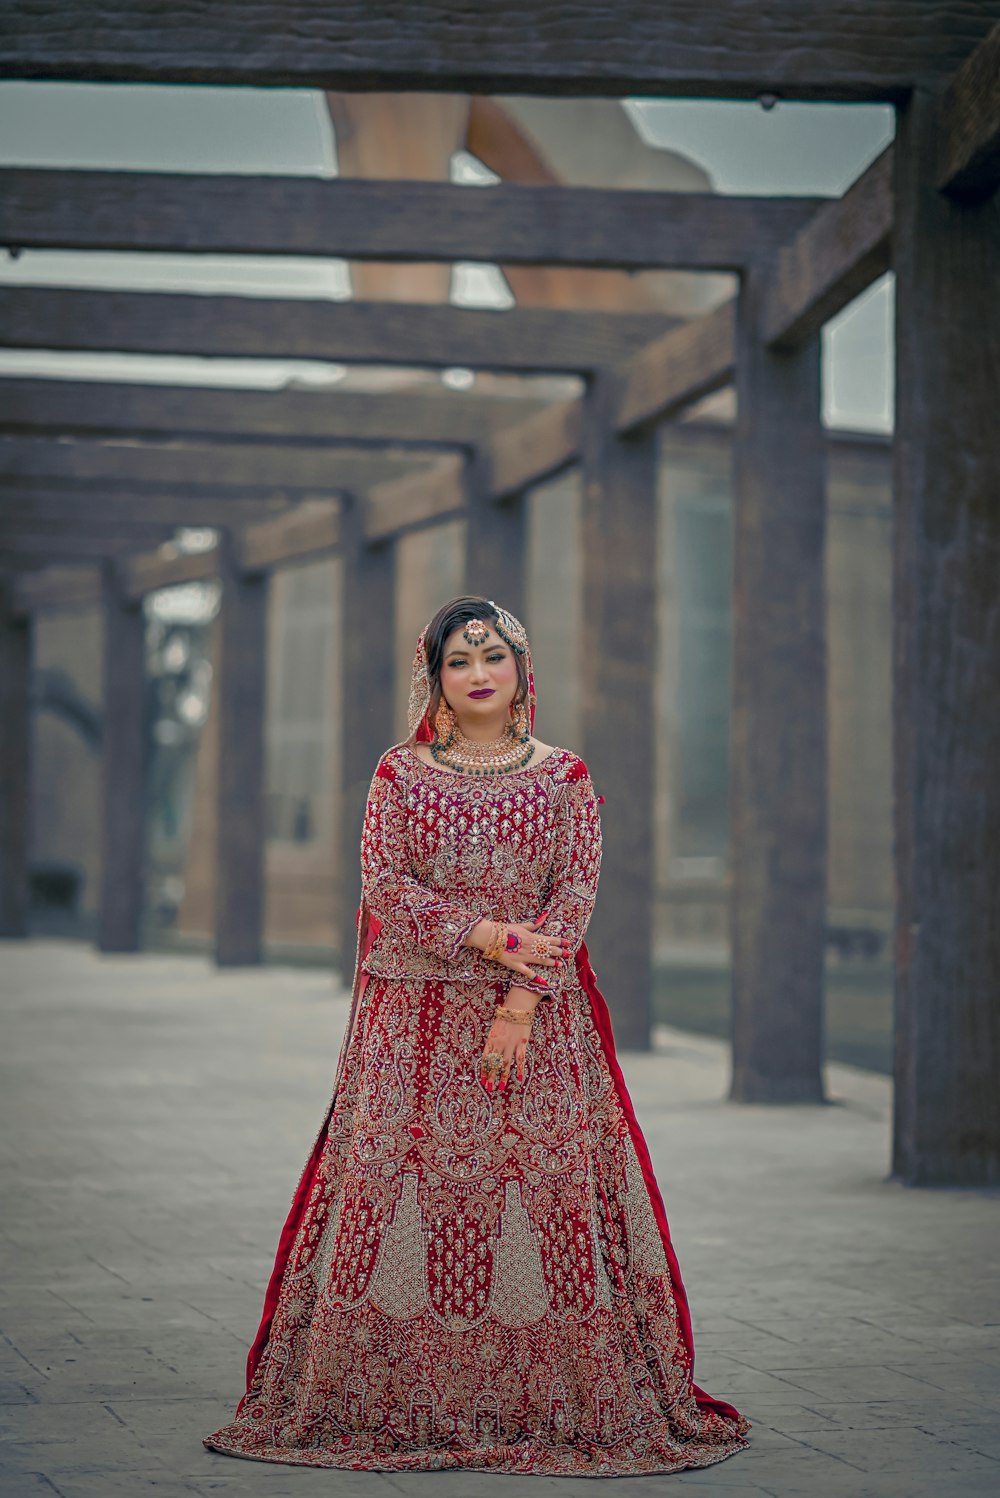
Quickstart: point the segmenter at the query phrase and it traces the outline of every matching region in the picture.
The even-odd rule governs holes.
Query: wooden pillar
[[[654,431],[623,437],[614,432],[610,417],[616,393],[612,376],[601,372],[588,385],[582,459],[582,638],[580,643],[582,750],[597,792],[605,797],[602,820],[604,844],[600,891],[586,942],[609,1006],[619,1048],[647,1050],[650,1044],[654,867],[653,836],[655,689],[656,512],[657,443]]]
[[[823,1102],[823,990],[826,904],[827,772],[824,546],[825,492],[819,333],[790,351],[767,348],[760,330],[767,273],[754,269],[744,275],[739,299],[736,378],[738,407],[734,454],[731,785],[731,863],[732,1063],[731,1098],[744,1102]]]
[[[220,966],[249,965],[261,962],[264,898],[265,807],[264,802],[264,733],[266,698],[266,634],[269,579],[267,572],[243,573],[230,534],[222,530],[219,541],[219,563],[222,592],[219,621],[217,828],[216,863],[216,928],[215,961]]]
[[[102,681],[101,850],[97,945],[102,952],[134,952],[140,949],[144,899],[145,825],[145,777],[144,692],[145,618],[141,600],[125,595],[117,560],[107,557],[102,564],[103,658]]]
[[[31,717],[30,690],[32,627],[31,617],[14,610],[12,580],[0,578],[0,938],[22,938],[28,935],[29,909],[30,769]]]
[[[340,814],[339,951],[342,979],[349,986],[353,975],[356,947],[356,920],[360,899],[360,841],[368,790],[379,758],[395,741],[394,716],[396,657],[396,545],[391,539],[372,546],[363,540],[360,501],[354,500],[344,513],[345,541],[339,627],[341,631],[341,689],[338,707],[342,736],[342,781]]]
[[[525,492],[515,493],[496,503],[491,498],[491,474],[488,453],[480,447],[470,460],[466,472],[468,507],[466,535],[465,573],[467,592],[490,598],[525,622],[526,588],[527,501]]]
[[[894,454],[894,728],[896,915],[894,1174],[908,1184],[999,1185],[1000,1172],[1000,792],[1000,461],[996,423],[1000,405],[1000,196],[972,205],[937,192],[938,110],[936,99],[917,89],[899,116],[895,145],[896,423]]]

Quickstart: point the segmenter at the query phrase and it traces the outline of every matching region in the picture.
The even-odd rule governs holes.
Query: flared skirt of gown
[[[460,1468],[537,1475],[604,1476],[664,1473],[716,1464],[748,1446],[749,1420],[694,1384],[691,1319],[658,1188],[616,1059],[607,1010],[583,947],[576,962],[580,984],[538,1007],[524,1079],[490,1095],[480,1083],[477,1062],[502,986],[364,978],[342,1049],[334,1094],[282,1232],[258,1336],[248,1358],[247,1386],[233,1419],[202,1441],[209,1449],[249,1459],[323,1467],[394,1471]]]

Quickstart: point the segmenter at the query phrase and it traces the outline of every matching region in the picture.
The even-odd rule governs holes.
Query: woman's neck
[[[461,715],[456,714],[458,731],[469,741],[480,743],[489,743],[499,741],[503,736],[509,719],[505,711],[503,714],[490,720],[479,718],[472,722],[463,719]]]

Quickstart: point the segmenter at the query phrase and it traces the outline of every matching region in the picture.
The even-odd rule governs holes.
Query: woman
[[[618,1068],[608,1014],[582,942],[597,892],[601,847],[598,801],[582,759],[533,738],[535,695],[524,627],[490,600],[464,596],[441,608],[418,639],[409,706],[410,737],[382,755],[371,784],[362,838],[362,898],[353,1000],[330,1105],[285,1224],[236,1416],[203,1443],[228,1455],[315,1466],[398,1471],[458,1467],[504,1473],[607,1476],[664,1473],[716,1463],[747,1447],[747,1418],[694,1385],[691,1318],[649,1157]]]

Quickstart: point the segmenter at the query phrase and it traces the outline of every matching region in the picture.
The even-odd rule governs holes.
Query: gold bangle
[[[533,1011],[511,1009],[503,1005],[498,1005],[496,1009],[496,1016],[506,1019],[514,1023],[531,1025],[533,1021]]]
[[[494,921],[492,925],[492,932],[489,945],[483,949],[483,954],[486,958],[497,961],[506,954],[506,930],[502,924]]]

